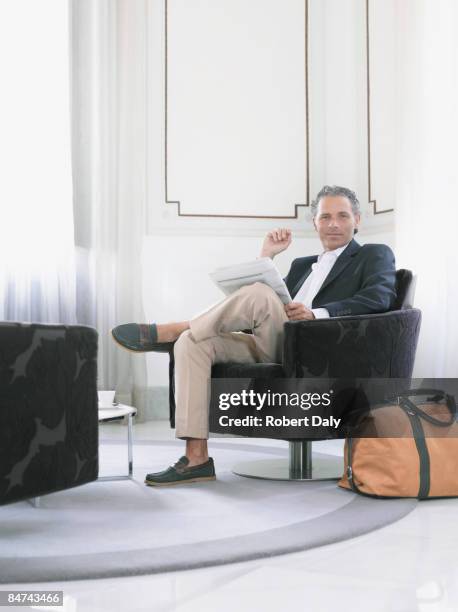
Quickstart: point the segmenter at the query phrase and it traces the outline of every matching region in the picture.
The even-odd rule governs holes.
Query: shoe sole
[[[179,481],[167,482],[160,483],[146,480],[144,481],[146,485],[151,486],[159,486],[157,487],[166,486],[171,486],[183,484],[187,484],[206,481],[212,481],[216,480],[216,476],[212,476],[208,477],[201,477],[183,480]]]

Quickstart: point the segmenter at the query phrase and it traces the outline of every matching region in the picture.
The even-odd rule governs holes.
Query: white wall
[[[202,228],[206,231],[265,231],[273,224],[270,220],[178,216],[178,204],[165,202],[165,164],[168,170],[168,202],[181,202],[181,213],[225,215],[294,215],[293,201],[308,202],[324,184],[342,184],[356,190],[367,216],[366,225],[374,229],[392,227],[392,213],[373,216],[373,207],[369,202],[369,182],[372,186],[371,198],[377,200],[379,211],[392,208],[394,110],[387,102],[392,86],[393,42],[386,37],[394,17],[392,0],[385,5],[369,0],[370,81],[374,89],[370,98],[371,128],[368,123],[368,96],[366,38],[366,0],[308,0],[308,138],[303,142],[306,79],[300,68],[305,59],[305,0],[263,0],[261,12],[259,0],[245,0],[249,8],[244,37],[240,33],[243,10],[231,0],[186,0],[186,20],[180,20],[184,0],[169,0],[167,63],[163,0],[148,0],[146,4],[149,108],[148,131],[149,202],[148,226],[151,233],[199,232]],[[207,65],[203,51],[192,53],[186,63],[179,59],[186,56],[192,36],[198,36],[202,28],[221,30],[227,22],[226,41],[232,41],[234,52],[232,71],[228,72],[229,58],[223,52],[224,48],[206,38]],[[252,105],[245,72],[238,76],[237,68],[245,60],[263,98]],[[294,231],[305,232],[306,209],[299,207],[297,218],[288,221]],[[265,47],[266,21],[272,38],[271,55],[258,53],[257,44]],[[224,113],[224,96],[216,96],[215,91],[225,79],[223,91],[232,90]],[[234,163],[233,131],[237,134],[241,170]],[[308,188],[303,166],[307,158],[297,151],[308,142]],[[266,73],[270,70],[271,90],[280,90],[274,100],[268,93]],[[259,13],[259,34],[265,37],[257,41],[256,6]],[[194,110],[199,99],[208,116]],[[166,105],[164,81],[167,66],[168,96]],[[278,13],[285,15],[279,24],[271,23]],[[269,122],[283,129],[260,129]],[[218,107],[213,114],[208,111],[208,100]],[[219,6],[217,13],[208,9],[209,4]],[[371,152],[371,176],[369,180],[369,143]],[[279,59],[276,47],[286,47]],[[276,159],[280,174],[271,168]],[[288,24],[295,19],[288,38]],[[257,65],[263,78],[254,72]],[[218,65],[224,73],[218,78]],[[288,101],[297,97],[296,106]],[[166,131],[165,118],[166,107],[168,122]]]
[[[169,0],[167,4],[168,130],[168,199],[180,202],[181,213],[206,215],[293,215],[295,203],[304,203],[306,178],[305,45],[305,0]]]

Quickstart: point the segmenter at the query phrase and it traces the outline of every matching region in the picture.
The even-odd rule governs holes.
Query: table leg
[[[133,473],[133,461],[132,438],[132,414],[129,414],[128,419],[128,473],[129,477],[132,477]]]
[[[123,475],[115,476],[99,476],[97,480],[100,481],[114,481],[132,479],[133,477],[133,413],[126,415],[128,419],[127,430],[127,437],[128,459],[128,469],[127,474]]]

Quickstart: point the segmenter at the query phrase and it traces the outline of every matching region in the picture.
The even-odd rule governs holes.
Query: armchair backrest
[[[396,271],[396,298],[391,310],[403,310],[413,308],[416,284],[416,276],[414,276],[410,270],[404,269],[400,269]]]

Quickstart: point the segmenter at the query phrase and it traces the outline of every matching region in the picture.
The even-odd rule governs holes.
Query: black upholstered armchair
[[[310,321],[285,322],[284,356],[282,364],[215,364],[212,369],[212,378],[257,378],[262,379],[285,378],[392,378],[409,379],[412,374],[421,320],[421,312],[413,307],[415,280],[409,270],[397,270],[396,275],[396,300],[391,311],[379,314],[337,317]],[[303,480],[337,478],[342,470],[341,460],[327,457],[315,461],[312,456],[312,440],[295,440],[289,442],[290,449],[289,460],[258,461],[251,464],[240,464],[234,468],[235,473],[246,476],[266,478]],[[173,365],[173,351],[170,350],[170,419],[174,427]]]
[[[69,488],[95,480],[98,475],[98,412],[97,389],[97,332],[89,327],[12,323],[0,323],[0,505]]]

